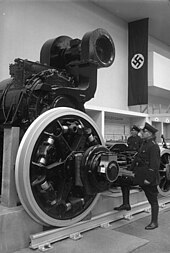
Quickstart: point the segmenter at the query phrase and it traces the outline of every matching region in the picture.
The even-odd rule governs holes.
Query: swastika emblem
[[[143,66],[144,62],[144,56],[143,55],[138,53],[139,54],[135,54],[132,59],[131,62],[132,67],[136,69],[139,69]]]

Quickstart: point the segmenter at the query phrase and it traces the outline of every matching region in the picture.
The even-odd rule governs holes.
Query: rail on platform
[[[141,213],[145,215],[145,216],[150,214],[150,207],[149,202],[145,201],[132,205],[131,211],[118,211],[120,212],[114,211],[108,212],[94,217],[89,220],[85,221],[82,221],[68,227],[59,228],[50,230],[43,232],[31,235],[30,236],[30,248],[33,249],[37,249],[37,247],[40,251],[44,251],[49,249],[53,246],[51,244],[58,241],[68,238],[76,240],[81,238],[83,232],[88,231],[94,229],[98,227],[107,228],[113,224],[115,222],[122,220],[131,221],[135,217],[136,220],[138,215],[139,218],[141,218]],[[163,197],[159,199],[159,203],[160,211],[170,208],[170,197]]]

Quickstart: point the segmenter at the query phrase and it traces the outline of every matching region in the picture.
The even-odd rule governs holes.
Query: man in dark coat
[[[141,145],[142,141],[141,137],[137,134],[140,132],[140,128],[138,128],[135,124],[131,129],[131,135],[127,140],[128,149],[131,151],[138,151]]]
[[[123,210],[131,210],[129,195],[130,197],[130,183],[127,177],[121,176],[123,177],[119,178],[119,183],[121,187],[122,194],[123,200],[123,204],[119,206],[114,208],[114,210],[120,211]],[[141,137],[138,136],[138,133],[142,130],[135,125],[133,125],[131,129],[131,136],[127,139],[128,150],[134,152],[134,154],[139,151],[139,149],[142,143],[142,141]]]
[[[158,227],[158,214],[159,210],[158,199],[158,194],[157,185],[159,184],[160,180],[159,174],[160,160],[160,150],[158,145],[156,142],[156,135],[155,135],[158,130],[146,122],[142,133],[143,139],[142,137],[143,141],[138,153],[135,158],[132,164],[131,169],[134,173],[135,175],[134,180],[134,184],[139,184],[145,193],[146,196],[151,206],[151,221],[149,225],[144,228],[148,230],[154,229]],[[128,210],[126,209],[121,209],[124,210]],[[118,210],[120,209],[115,209]]]
[[[160,179],[159,171],[160,165],[160,149],[157,143],[156,142],[156,136],[155,134],[158,130],[146,122],[144,126],[142,136],[143,134],[143,142],[141,147],[132,165],[132,169],[135,173],[135,177],[134,181],[139,184],[145,193],[146,196],[151,206],[151,221],[149,225],[144,228],[148,230],[154,229],[158,227],[158,214],[159,210],[158,199],[158,194],[157,185],[159,185]]]

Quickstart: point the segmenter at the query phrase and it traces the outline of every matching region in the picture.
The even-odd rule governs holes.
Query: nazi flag
[[[128,106],[135,105],[147,104],[148,102],[148,18],[147,18],[139,20],[128,23]]]

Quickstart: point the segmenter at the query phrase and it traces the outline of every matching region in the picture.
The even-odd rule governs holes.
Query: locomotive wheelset
[[[108,32],[100,28],[84,35],[82,39],[73,39],[67,36],[62,36],[49,40],[42,46],[40,54],[40,63],[16,58],[14,64],[10,64],[10,78],[0,83],[0,140],[3,144],[3,127],[20,127],[20,141],[15,164],[15,178],[18,195],[22,205],[32,218],[43,225],[61,227],[73,224],[85,218],[95,205],[99,197],[99,193],[107,190],[114,186],[119,176],[120,168],[119,160],[123,160],[127,165],[132,158],[128,152],[113,152],[105,146],[104,140],[94,121],[85,113],[84,103],[94,97],[97,85],[97,72],[99,68],[112,66],[115,56],[114,42]],[[168,149],[162,149],[160,173],[161,176],[160,191],[163,195],[169,194],[169,163],[170,153]],[[1,158],[4,152],[1,150]]]

